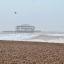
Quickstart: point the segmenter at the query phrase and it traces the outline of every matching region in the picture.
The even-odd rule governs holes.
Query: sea
[[[31,41],[42,42],[55,43],[64,43],[64,33],[59,33],[55,32],[57,33],[49,32],[38,32],[40,33],[34,32],[36,33],[0,33],[0,40],[4,40],[15,41]]]

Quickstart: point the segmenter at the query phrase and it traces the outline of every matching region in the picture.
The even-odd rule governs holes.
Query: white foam
[[[47,34],[45,35],[52,36],[64,36],[64,34]]]
[[[56,40],[58,39],[54,40],[49,40],[37,39],[34,39],[30,40],[26,40],[28,41],[39,42],[43,42],[54,43],[64,43],[64,40],[62,39]]]
[[[43,37],[44,37],[42,33],[41,34],[37,33],[30,33],[32,34],[28,33],[19,33],[17,34],[0,34],[0,40],[8,40],[12,41],[10,40],[15,41],[30,41],[43,42],[47,42],[52,43],[50,42],[57,43],[64,43],[64,38],[61,37],[62,35],[64,37],[64,34],[43,34],[46,36],[58,36],[59,37],[60,36],[60,38],[57,38],[53,37],[55,38],[50,37],[52,38],[46,37],[43,39]],[[40,39],[40,35],[42,35],[41,37]],[[37,40],[38,35],[39,37]],[[34,39],[32,39],[33,37]],[[35,38],[35,37],[36,37],[37,38]]]

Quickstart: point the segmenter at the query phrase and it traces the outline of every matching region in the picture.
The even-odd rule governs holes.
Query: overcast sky
[[[64,30],[64,0],[0,0],[0,30],[12,30],[16,27],[13,26],[24,24],[29,24],[34,25],[38,28],[36,29],[40,29],[44,31],[59,31],[63,32]],[[18,14],[14,14],[15,10],[17,13]]]

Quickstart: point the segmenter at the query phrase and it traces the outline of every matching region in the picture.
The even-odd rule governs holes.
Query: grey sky
[[[24,24],[28,23],[26,24],[31,24],[37,26],[37,29],[40,29],[44,31],[59,31],[63,32],[64,30],[64,0],[0,0],[0,30],[13,30],[14,26]],[[16,10],[17,14],[15,15],[14,13]]]

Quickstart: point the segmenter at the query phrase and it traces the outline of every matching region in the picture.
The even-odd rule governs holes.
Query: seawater
[[[47,33],[45,34],[41,34],[31,39],[35,40],[33,41],[38,41],[39,43],[39,41],[43,42],[47,42],[60,43],[64,43],[64,33],[59,34],[57,33]]]
[[[34,35],[28,34],[21,33],[23,34],[19,33],[21,34],[0,34],[0,40],[16,40],[18,41],[21,40],[19,41],[29,39]]]
[[[34,41],[41,42],[39,41],[43,42],[47,42],[60,43],[64,43],[64,33],[58,34],[60,33],[22,33],[10,34],[6,34],[2,33],[4,34],[0,34],[0,40],[9,40],[20,41],[24,40],[22,41]]]

